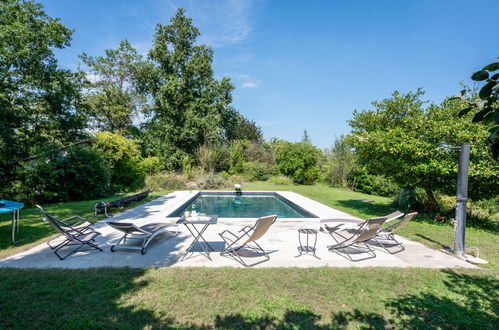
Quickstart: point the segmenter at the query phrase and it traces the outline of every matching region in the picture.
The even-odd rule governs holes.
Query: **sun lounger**
[[[240,234],[235,234],[228,230],[219,233],[220,237],[224,240],[227,246],[221,253],[221,255],[228,255],[235,258],[239,262],[246,267],[252,266],[270,260],[268,254],[256,241],[264,235],[275,221],[278,216],[273,215],[259,218],[253,226],[246,226],[239,231]],[[263,255],[265,259],[251,264],[246,263],[242,258],[241,251],[244,247]]]
[[[59,220],[45,211],[40,205],[35,205],[45,217],[43,220],[49,222],[52,226],[60,235],[56,238],[49,241],[47,243],[54,251],[61,261],[62,260],[84,247],[88,247],[102,251],[100,247],[93,243],[96,237],[100,235],[100,233],[91,228],[91,223],[80,217],[75,216],[61,220]],[[64,255],[59,254],[60,250],[68,246],[76,246]],[[50,243],[62,238],[61,242],[54,246]],[[78,221],[71,223],[66,222],[72,219],[78,219]]]
[[[111,246],[111,251],[114,252],[119,248],[132,249],[140,250],[144,256],[147,252],[147,246],[156,236],[164,234],[175,236],[178,234],[178,230],[174,231],[170,231],[169,228],[172,224],[164,223],[151,223],[140,227],[132,223],[120,222],[107,222],[108,225],[124,234],[116,244]],[[143,241],[141,246],[126,245],[126,239],[142,239]]]
[[[404,218],[402,218],[386,227],[380,229],[373,238],[374,241],[388,252],[394,254],[405,250],[403,244],[397,240],[394,235],[394,231],[395,231],[403,227],[417,215],[417,212],[407,214]],[[395,252],[387,248],[391,247],[399,247]]]
[[[386,221],[387,217],[381,217],[379,218],[372,218],[362,223],[362,225],[354,229],[348,230],[341,230],[341,224],[332,227],[325,224],[325,228],[334,240],[335,244],[327,246],[329,250],[338,254],[352,261],[358,261],[377,257],[375,253],[366,243],[366,242],[374,237],[380,229],[382,224]],[[358,254],[363,253],[367,254],[367,257],[356,259],[351,258],[353,254]]]

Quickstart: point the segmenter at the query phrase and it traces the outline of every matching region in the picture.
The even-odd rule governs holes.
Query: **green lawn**
[[[30,270],[0,269],[0,328],[107,328],[133,329],[142,328],[198,328],[253,329],[276,328],[283,329],[380,328],[412,328],[499,329],[499,274],[497,266],[499,248],[496,234],[468,228],[467,245],[479,245],[484,257],[493,263],[488,268],[480,270],[442,270],[395,268],[319,268],[305,269],[285,268],[255,269],[159,268],[155,269],[103,268],[96,270]],[[393,210],[389,199],[319,186],[276,186],[266,183],[252,183],[244,186],[245,190],[254,189],[291,190],[331,206],[361,217],[366,217],[385,214]],[[31,238],[17,247],[10,248],[7,221],[2,222],[0,241],[0,253],[5,256],[47,239],[53,233],[31,208],[22,212],[22,236]],[[410,238],[438,248],[452,243],[452,226],[438,225],[421,216],[404,230],[403,234]],[[47,209],[61,216],[76,214],[89,215],[94,201],[47,205]],[[370,199],[372,203],[359,202],[354,199]]]

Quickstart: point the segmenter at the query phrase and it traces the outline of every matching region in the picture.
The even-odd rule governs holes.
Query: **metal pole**
[[[466,212],[468,196],[468,178],[469,164],[470,144],[467,142],[461,144],[458,167],[456,206],[455,221],[456,219],[455,230],[455,237],[454,254],[459,258],[464,258],[465,256],[464,247],[466,219]]]

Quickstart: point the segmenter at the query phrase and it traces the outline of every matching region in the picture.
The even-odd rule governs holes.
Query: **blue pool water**
[[[263,216],[276,214],[280,218],[313,218],[317,217],[296,205],[279,196],[273,194],[263,195],[245,195],[225,194],[219,193],[216,195],[210,195],[200,194],[195,199],[184,205],[168,216],[174,217],[182,216],[185,211],[195,211],[209,215],[217,215],[221,218],[258,218]]]

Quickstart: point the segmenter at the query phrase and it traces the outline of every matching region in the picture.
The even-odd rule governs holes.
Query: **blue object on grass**
[[[19,233],[19,210],[23,208],[25,204],[18,202],[6,200],[0,200],[0,214],[5,213],[12,213],[12,244],[16,243],[15,239],[15,235]]]

